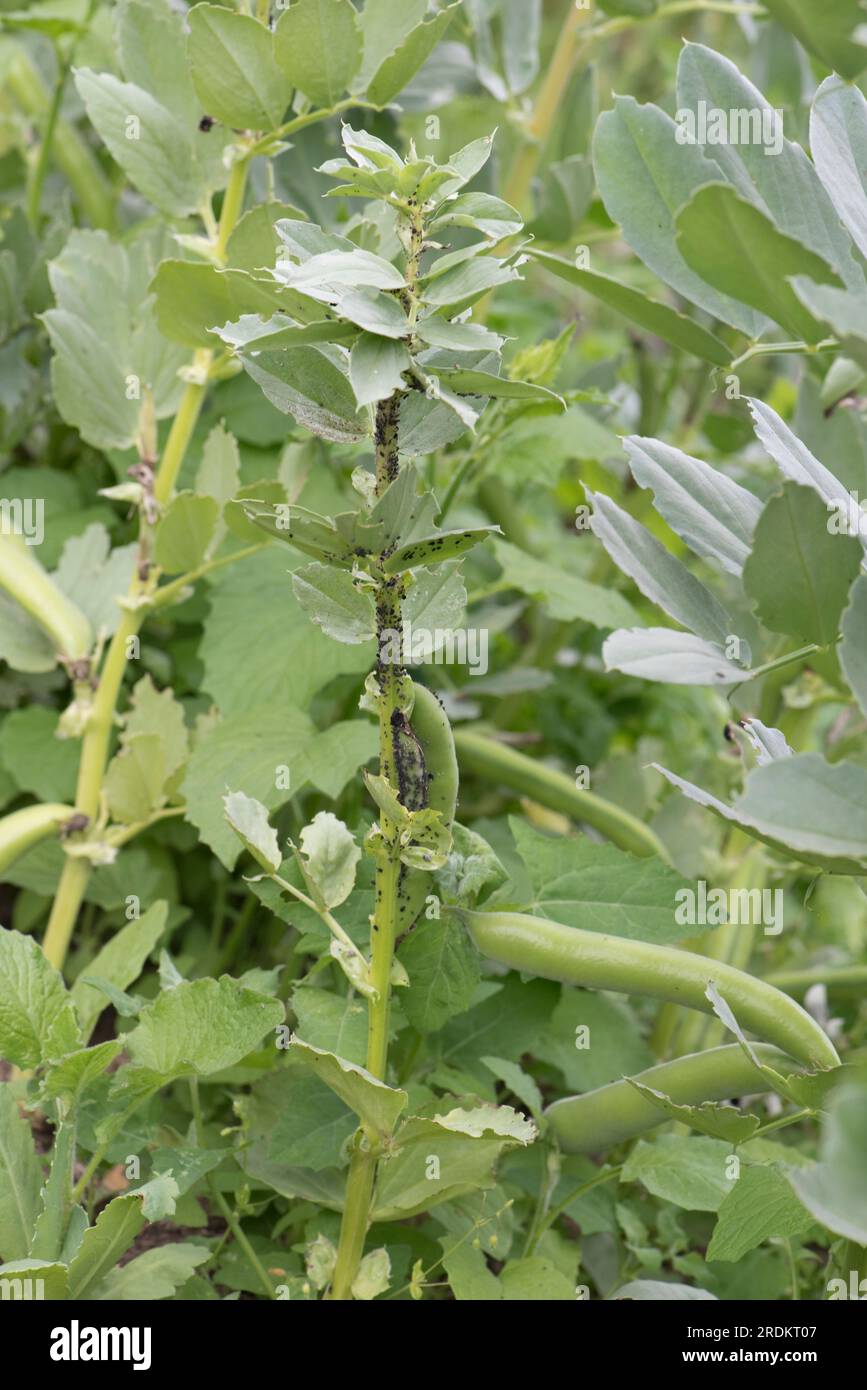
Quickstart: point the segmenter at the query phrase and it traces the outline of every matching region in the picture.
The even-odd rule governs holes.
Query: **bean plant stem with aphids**
[[[644,1182],[610,1203],[626,1281],[653,1272],[719,1289],[712,1265],[745,1240],[757,1209],[783,1213],[767,1238],[827,1231],[846,1238],[827,1258],[859,1274],[865,1228],[828,1176],[864,1196],[849,1147],[864,1093],[846,1080],[812,985],[825,984],[846,1011],[862,980],[864,828],[838,809],[864,806],[863,768],[847,760],[864,706],[862,545],[830,534],[823,500],[838,484],[772,411],[753,401],[762,443],[786,476],[778,495],[716,443],[717,467],[644,437],[622,441],[635,489],[609,463],[625,374],[636,370],[641,429],[697,439],[712,368],[766,372],[772,353],[835,351],[825,331],[861,274],[848,242],[864,221],[842,207],[801,225],[760,158],[753,204],[732,172],[667,138],[665,112],[621,98],[594,124],[583,54],[645,20],[527,4],[526,53],[519,6],[304,0],[275,8],[121,0],[85,7],[80,26],[14,14],[9,99],[27,117],[21,203],[0,227],[11,332],[0,344],[24,383],[52,383],[62,499],[102,469],[101,523],[66,538],[53,574],[18,537],[0,534],[0,645],[23,679],[3,684],[0,872],[16,871],[18,930],[0,929],[0,1053],[16,1070],[0,1091],[0,1262],[45,1273],[57,1298],[159,1296],[188,1287],[336,1301],[426,1295],[441,1264],[455,1298],[572,1297],[580,1251],[552,1228],[597,1186]],[[638,679],[719,686],[700,707],[711,724],[719,697],[760,700],[743,767],[714,765],[713,793],[665,772],[684,796],[730,823],[723,847],[662,812],[625,780],[591,791],[566,773],[572,755],[637,769],[644,742],[683,749],[699,702],[639,694]],[[703,862],[750,903],[789,855],[788,895],[814,871],[840,956],[786,954],[751,921],[686,941],[671,921],[681,864]],[[458,727],[393,641],[407,627],[451,633],[468,606],[495,635],[495,667],[472,727]],[[486,135],[443,157],[417,153],[421,93],[454,62],[457,123],[500,91],[481,129],[505,126],[499,171]],[[832,78],[814,115],[816,165],[797,150],[798,185],[839,198],[836,144],[865,121],[860,89]],[[583,237],[596,248],[621,235],[683,300],[683,313],[644,291],[645,271],[614,278],[557,253]],[[319,158],[307,128],[345,113],[340,154],[318,168],[356,212],[321,218],[299,165]],[[149,1220],[185,1221],[202,1197],[227,1230],[118,1262]],[[530,346],[509,348],[496,295],[529,264],[565,297],[553,337],[542,294],[503,307]],[[683,91],[745,98],[740,76],[723,55],[685,45]],[[790,1170],[775,1131],[835,1110],[817,1163]],[[732,276],[711,235],[732,226],[765,246],[761,282]],[[22,770],[16,727],[44,739],[51,722],[81,753]],[[646,189],[681,187],[672,160],[708,183],[648,227]],[[609,307],[638,325],[634,361],[594,334]],[[716,1102],[770,1091],[788,1107],[767,1121]],[[47,1115],[56,1136],[45,1173],[20,1103]],[[130,1145],[149,1167],[140,1187],[107,1190]],[[710,10],[722,26],[738,5],[704,0],[658,7],[653,18]],[[813,283],[827,230],[846,290]],[[109,10],[118,43],[110,73],[78,65],[99,51]],[[661,1181],[690,1214],[690,1234],[653,1205]],[[566,526],[583,486],[593,509],[587,546]],[[814,657],[824,694],[781,692]],[[796,814],[802,784],[815,788],[828,831]],[[56,51],[51,94],[31,58],[42,39]],[[729,658],[727,633],[748,613],[751,651]],[[778,314],[785,341],[748,345],[766,314]],[[748,1177],[738,1192],[717,1170],[735,1149]],[[66,710],[50,710],[56,664],[73,690]],[[93,1042],[108,1001],[119,1015],[116,1036]],[[681,393],[683,355],[702,359],[695,388]],[[837,392],[859,390],[860,368],[841,361]],[[546,73],[534,67],[536,17],[551,54]],[[805,1280],[805,1244],[790,1259],[793,1297]],[[674,354],[665,372],[646,371],[649,345]],[[472,681],[451,696],[470,723]],[[433,117],[426,148],[452,147]],[[8,435],[29,461],[37,433]],[[506,1248],[529,1210],[522,1256]],[[614,717],[617,670],[633,683]],[[458,822],[458,757],[469,791]],[[774,263],[800,271],[773,287]],[[700,1223],[722,1201],[713,1237]]]

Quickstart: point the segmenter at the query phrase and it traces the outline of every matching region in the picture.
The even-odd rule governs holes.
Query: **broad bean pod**
[[[688,951],[582,930],[526,914],[460,911],[481,953],[518,971],[576,985],[661,999],[711,1014],[714,1008],[706,996],[707,985],[714,983],[743,1028],[774,1044],[796,1060],[829,1068],[840,1064],[837,1053],[823,1029],[797,1002],[768,983],[730,965]]]
[[[4,873],[19,857],[40,841],[56,833],[62,823],[75,815],[74,809],[64,805],[48,803],[29,806],[0,818],[0,874]]]
[[[671,1120],[666,1113],[623,1079],[577,1096],[566,1097],[553,1103],[545,1113],[561,1147],[567,1152],[586,1153],[603,1152]],[[636,1075],[636,1081],[665,1095],[678,1104],[695,1105],[766,1091],[769,1087],[738,1043],[721,1046],[654,1066]],[[768,1044],[755,1044],[754,1051],[761,1061],[785,1074],[791,1072],[791,1062],[784,1052]]]

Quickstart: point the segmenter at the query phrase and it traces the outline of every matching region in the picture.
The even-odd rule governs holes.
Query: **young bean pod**
[[[0,874],[6,871],[17,859],[38,842],[57,832],[60,825],[71,818],[75,813],[72,808],[59,804],[38,804],[23,808],[0,819]]]
[[[705,993],[710,982],[715,984],[741,1026],[802,1062],[827,1067],[839,1065],[837,1053],[824,1031],[795,1001],[772,986],[732,966],[674,947],[657,945],[581,930],[522,913],[459,912],[483,954],[516,970],[580,986],[659,998],[710,1014],[714,1011]]]
[[[667,861],[667,850],[651,828],[622,808],[588,790],[580,789],[570,777],[494,739],[469,730],[459,729],[455,734],[455,745],[463,766],[494,784],[504,786],[578,822],[592,826],[621,848],[641,857],[656,855]]]
[[[414,699],[410,720],[393,729],[395,762],[399,779],[408,783],[402,790],[401,800],[410,810],[431,809],[441,813],[444,824],[450,828],[454,821],[458,791],[458,767],[453,736],[447,716],[437,697],[424,685],[413,683]],[[431,886],[430,875],[402,864],[398,886],[398,912],[397,931],[399,936],[409,930],[423,907]]]
[[[669,1121],[668,1115],[625,1080],[620,1080],[578,1096],[564,1098],[553,1103],[545,1113],[561,1147],[567,1152],[586,1153],[603,1152]],[[725,1045],[657,1065],[636,1075],[635,1080],[665,1095],[678,1104],[697,1105],[765,1091],[770,1088],[737,1043]],[[767,1044],[756,1044],[754,1050],[762,1062],[785,1073],[792,1071],[787,1055]]]
[[[53,642],[58,653],[69,660],[82,660],[89,654],[93,639],[91,625],[83,613],[62,593],[34,555],[31,548],[18,535],[0,534],[0,586],[37,621]]]

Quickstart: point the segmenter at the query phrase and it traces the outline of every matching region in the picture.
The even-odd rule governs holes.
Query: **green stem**
[[[538,1228],[532,1234],[524,1254],[525,1258],[533,1254],[540,1239],[559,1217],[564,1214],[574,1202],[596,1188],[612,1181],[620,1176],[621,1168],[615,1167],[606,1170],[572,1190],[562,1201],[548,1210]]]
[[[378,1155],[377,1150],[371,1146],[361,1130],[357,1136],[349,1171],[337,1259],[329,1298],[337,1302],[351,1299],[351,1288],[362,1257],[375,1178]]]
[[[532,115],[527,125],[525,142],[517,154],[506,183],[503,196],[506,202],[525,212],[531,183],[537,168],[544,143],[548,136],[576,66],[576,47],[578,27],[591,11],[577,7],[573,0],[569,0],[569,6],[543,82],[536,99]]]
[[[42,192],[49,162],[57,123],[68,78],[83,33],[89,28],[95,7],[95,0],[90,0],[80,30],[72,39],[66,57],[61,60],[59,43],[55,45],[58,67],[58,73],[53,94],[47,116],[37,159],[28,190],[27,201],[27,211],[30,222],[38,230]]]
[[[747,922],[729,923],[716,927],[702,944],[701,951],[708,959],[721,961],[741,970],[747,969],[754,948],[758,929],[757,924]],[[676,1055],[687,1054],[721,1044],[725,1036],[725,1030],[721,1020],[690,1012],[681,1019],[673,1050]],[[733,832],[733,846],[738,847],[743,840],[750,846],[729,881],[729,891],[743,891],[762,890],[767,880],[767,867],[762,848],[747,840],[743,832]]]
[[[72,1114],[62,1114],[55,1136],[50,1173],[44,1189],[43,1208],[37,1224],[31,1255],[37,1259],[53,1261],[59,1258],[63,1244],[71,1205],[72,1172],[75,1156],[75,1139],[76,1127]]]
[[[50,157],[71,186],[76,201],[93,226],[111,231],[116,227],[114,200],[110,184],[94,154],[76,129],[58,115],[55,119],[50,147]],[[23,48],[17,54],[6,75],[9,89],[20,108],[33,120],[47,120],[50,113],[50,100],[40,76]]]
[[[260,1283],[266,1297],[271,1301],[274,1296],[274,1286],[245,1233],[237,1216],[218,1189],[213,1173],[209,1173],[205,1179],[211,1201],[216,1205],[245,1256],[253,1272]],[[190,1077],[190,1091],[196,1141],[198,1148],[205,1148],[203,1137],[204,1131],[197,1077]]]
[[[226,566],[250,557],[270,545],[270,539],[260,543],[255,543],[226,555],[206,561],[196,568],[157,589],[152,599],[151,607],[155,609],[175,601],[182,593],[184,589],[194,584],[197,580]]]
[[[795,996],[804,994],[813,986],[817,984],[825,985],[829,991],[841,992],[851,990],[859,991],[867,988],[867,966],[852,965],[843,967],[827,967],[817,966],[801,970],[787,970],[772,972],[765,977],[766,981],[784,992]]]
[[[652,829],[626,811],[587,790],[580,790],[569,777],[489,737],[459,728],[454,733],[456,749],[462,766],[489,781],[509,788],[547,807],[595,828],[620,847],[639,856],[657,855],[667,862],[667,851]]]
[[[76,793],[76,809],[92,821],[98,816],[116,708],[128,660],[128,644],[137,637],[150,605],[139,601],[143,599],[146,585],[137,566],[127,594],[133,605],[121,609],[121,618],[106,655],[83,741]],[[212,352],[200,349],[194,356],[196,379],[188,383],[175,416],[154,481],[154,498],[164,506],[170,499],[204,401]],[[91,868],[85,859],[67,857],[56,891],[43,944],[46,957],[59,971],[63,968],[80,906],[87,888]],[[242,207],[249,157],[242,158],[233,166],[220,217],[218,240],[219,255],[222,259],[232,226]]]

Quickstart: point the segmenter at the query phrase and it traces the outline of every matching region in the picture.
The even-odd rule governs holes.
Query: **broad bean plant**
[[[0,13],[3,214],[0,223],[0,1282],[16,1296],[70,1300],[356,1300],[837,1299],[867,1291],[867,581],[864,577],[867,337],[867,59],[854,0],[821,17],[815,1],[247,0],[224,4],[158,0],[4,0]]]

